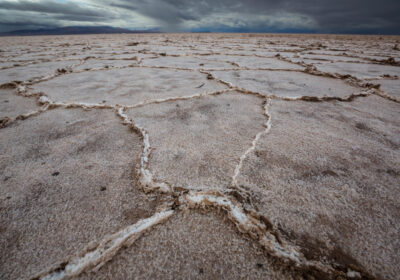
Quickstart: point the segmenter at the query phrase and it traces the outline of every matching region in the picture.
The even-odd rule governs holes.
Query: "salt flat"
[[[146,278],[171,279],[399,279],[400,245],[400,65],[399,36],[369,36],[235,34],[128,34],[122,35],[49,36],[37,37],[3,37],[0,46],[0,279],[127,279]]]

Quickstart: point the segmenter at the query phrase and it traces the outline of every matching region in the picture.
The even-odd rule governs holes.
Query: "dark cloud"
[[[347,31],[365,29],[390,29],[394,31],[400,32],[400,0],[394,0],[373,1],[357,0],[285,0],[281,1],[271,0],[250,0],[244,1],[234,0],[216,1],[212,0],[200,1],[185,1],[181,0],[175,1],[169,0],[165,1],[155,0],[145,2],[150,6],[158,6],[162,3],[167,3],[172,7],[180,13],[169,17],[170,21],[175,22],[180,21],[181,23],[187,18],[193,18],[197,19],[211,15],[216,12],[221,13],[237,13],[239,17],[242,15],[250,18],[254,15],[265,15],[273,17],[280,14],[309,18],[315,21],[315,31],[326,32]],[[158,13],[154,10],[149,13],[149,9],[141,9],[141,5],[136,6],[139,11],[149,15],[157,17]],[[263,22],[253,23],[258,26],[262,26]],[[163,9],[158,11],[163,14]]]
[[[196,20],[198,16],[194,13],[189,13],[184,9],[179,8],[176,4],[172,4],[165,1],[139,1],[136,3],[129,1],[120,1],[109,4],[113,7],[116,7],[134,11],[151,18],[159,22],[162,26],[172,30],[180,28],[180,24],[184,21],[189,20]]]
[[[68,1],[62,2],[46,0],[42,1],[29,1],[25,0],[19,1],[4,1],[0,0],[0,31],[8,31],[21,29],[55,27],[71,24],[89,24],[89,25],[111,20],[116,17],[114,13],[107,13],[101,8],[91,8],[84,5],[80,5]]]
[[[0,2],[0,9],[4,10],[13,11],[25,11],[45,13],[52,14],[69,14],[74,15],[89,16],[93,17],[96,16],[100,17],[104,15],[103,14],[83,7],[76,4],[72,3],[49,1],[45,0],[45,1],[36,2],[28,1],[20,1],[14,2],[6,1]]]
[[[161,29],[169,31],[201,30],[248,31],[258,31],[303,30],[314,32],[343,32],[400,33],[400,0],[338,0],[334,1],[330,0],[241,0],[143,0],[113,0],[57,1],[46,0],[42,1],[10,1],[0,0],[0,16],[5,12],[10,15],[15,14],[18,19],[21,14],[33,15],[38,14],[44,14],[47,18],[46,22],[55,25],[66,25],[70,22],[85,24],[89,22],[98,23],[104,25],[117,25],[125,22],[125,27],[129,27],[129,19],[136,18],[135,27],[145,28],[150,22]],[[0,18],[0,26],[12,26],[9,20],[3,24]],[[22,23],[18,21],[16,28]],[[43,20],[39,21],[40,26]]]

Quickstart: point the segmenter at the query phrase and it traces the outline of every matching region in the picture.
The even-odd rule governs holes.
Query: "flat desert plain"
[[[217,34],[123,34],[113,35],[18,37],[1,37],[0,45],[0,279],[400,279],[400,37],[375,36]]]

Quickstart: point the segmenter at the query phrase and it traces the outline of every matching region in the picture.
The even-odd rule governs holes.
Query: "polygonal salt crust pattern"
[[[15,117],[0,129],[0,278],[66,279],[76,276],[92,279],[123,278],[172,278],[369,279],[397,279],[399,216],[398,200],[399,152],[399,109],[397,88],[400,52],[397,37],[266,34],[130,34],[102,35],[78,36],[3,37],[0,45],[0,78],[3,87],[1,113]],[[32,112],[35,97],[43,106]],[[379,90],[373,85],[381,83]]]

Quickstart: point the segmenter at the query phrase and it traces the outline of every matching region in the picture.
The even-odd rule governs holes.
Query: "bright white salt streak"
[[[95,250],[87,253],[82,257],[76,258],[70,261],[62,271],[53,272],[41,278],[43,280],[60,280],[78,275],[88,267],[92,267],[99,268],[116,254],[117,251],[125,244],[134,240],[139,237],[139,235],[148,229],[157,224],[170,217],[175,212],[172,210],[167,210],[156,214],[149,218],[141,220],[135,224],[129,226],[105,239]]]

